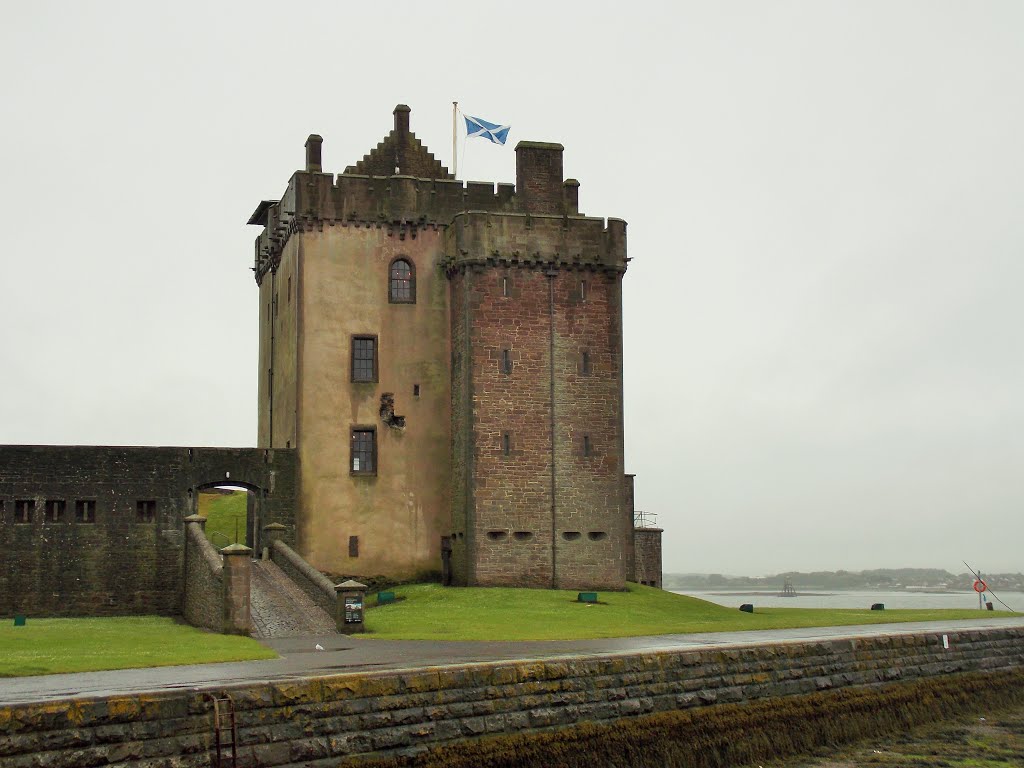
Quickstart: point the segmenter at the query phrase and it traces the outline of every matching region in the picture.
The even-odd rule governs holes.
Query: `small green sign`
[[[394,592],[390,591],[383,591],[378,593],[377,598],[377,604],[380,605],[394,603],[396,599]]]
[[[587,603],[598,603],[598,596],[596,592],[579,592],[578,595],[578,602]]]
[[[16,615],[14,618],[14,626],[26,626],[26,616],[22,615]]]

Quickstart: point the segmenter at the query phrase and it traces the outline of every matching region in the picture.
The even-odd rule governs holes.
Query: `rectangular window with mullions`
[[[351,474],[376,474],[376,430],[372,427],[353,427],[351,431],[351,445],[350,468]]]
[[[376,382],[378,377],[377,354],[377,335],[358,335],[351,338],[351,382]]]

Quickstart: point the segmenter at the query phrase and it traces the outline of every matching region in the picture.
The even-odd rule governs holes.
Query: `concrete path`
[[[287,636],[328,634],[336,632],[334,619],[321,608],[275,564],[268,560],[254,560],[252,564],[251,597],[252,635],[257,638],[278,638]]]
[[[0,704],[116,694],[221,687],[229,685],[363,671],[403,669],[522,659],[544,659],[582,655],[601,655],[648,651],[812,641],[862,636],[953,632],[974,629],[1024,627],[1022,617],[757,631],[653,636],[577,641],[465,642],[380,640],[331,634],[273,639],[264,642],[282,656],[274,660],[124,670],[0,679]],[[317,643],[326,650],[314,650]]]

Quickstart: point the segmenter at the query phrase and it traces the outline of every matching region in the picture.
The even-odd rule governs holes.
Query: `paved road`
[[[277,660],[151,668],[2,679],[0,683],[0,704],[167,690],[217,687],[240,683],[252,683],[349,672],[402,669],[521,659],[544,659],[581,655],[602,655],[645,651],[810,641],[862,636],[958,631],[1002,627],[1024,627],[1023,617],[758,631],[654,636],[578,641],[455,642],[430,641],[390,641],[330,634],[262,640],[281,655]],[[317,643],[326,650],[314,650]]]

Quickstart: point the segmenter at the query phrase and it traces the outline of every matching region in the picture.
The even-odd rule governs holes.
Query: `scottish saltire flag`
[[[481,137],[500,145],[504,145],[510,129],[510,125],[498,125],[479,118],[463,115],[466,123],[468,137]]]

